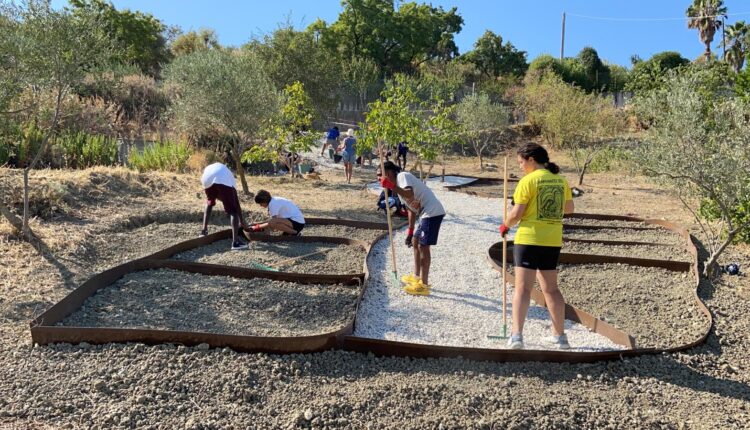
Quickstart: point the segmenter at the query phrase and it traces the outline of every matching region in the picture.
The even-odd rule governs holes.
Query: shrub
[[[118,152],[117,140],[101,135],[90,135],[83,132],[65,134],[56,140],[56,145],[62,152],[62,165],[67,168],[80,169],[91,167],[97,165],[109,166],[117,164]]]
[[[165,141],[163,142],[157,142],[144,148],[143,152],[134,151],[129,154],[128,161],[128,165],[140,172],[149,171],[165,171],[181,173],[186,170],[188,160],[192,154],[192,150],[189,145],[183,142],[175,142]]]
[[[200,173],[207,166],[216,162],[220,161],[219,156],[214,152],[209,150],[203,149],[198,150],[194,151],[187,161],[186,166],[187,171]]]
[[[4,166],[10,161],[11,151],[11,147],[9,143],[3,139],[0,139],[0,167]]]

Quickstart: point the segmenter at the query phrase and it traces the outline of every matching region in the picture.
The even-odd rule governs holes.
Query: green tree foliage
[[[689,60],[681,56],[678,52],[670,51],[666,51],[655,54],[647,61],[639,61],[635,63],[625,86],[625,90],[638,94],[650,91],[658,88],[662,88],[665,83],[669,71],[691,64]]]
[[[319,19],[309,27],[309,31],[320,35],[321,39],[331,52],[338,52],[345,58],[369,58],[376,62],[383,73],[388,76],[398,72],[412,71],[418,64],[433,59],[449,60],[459,54],[453,36],[462,29],[463,20],[457,13],[455,7],[447,11],[440,7],[410,2],[400,3],[397,9],[393,0],[343,0],[342,4],[344,8],[336,21],[329,25]]]
[[[37,124],[47,124],[41,134],[41,141],[24,169],[24,215],[20,225],[10,218],[11,223],[19,227],[27,238],[31,237],[28,221],[29,217],[29,191],[28,178],[29,172],[39,161],[59,125],[62,104],[73,88],[81,84],[86,76],[105,65],[111,56],[110,41],[102,31],[98,17],[86,13],[74,17],[69,11],[55,11],[47,0],[31,0],[21,5],[12,4],[4,6],[4,20],[10,20],[6,27],[14,31],[7,35],[19,49],[10,52],[10,57],[2,61],[12,65],[5,70],[14,75],[2,80],[21,84],[20,89],[26,96],[23,101],[15,101],[24,105],[19,108]],[[40,101],[49,99],[53,100],[49,109]],[[2,210],[3,214],[8,217],[9,211]]]
[[[364,107],[370,99],[371,94],[378,81],[380,74],[380,70],[378,66],[372,59],[358,57],[342,62],[343,81],[349,91],[357,95],[360,105]]]
[[[540,129],[543,136],[551,146],[565,150],[573,160],[579,175],[579,185],[583,183],[584,176],[588,167],[596,155],[603,147],[603,142],[611,139],[621,133],[625,126],[624,118],[608,98],[587,93],[581,89],[566,83],[559,76],[549,73],[540,80],[527,84],[522,93],[520,103],[526,112],[529,121]]]
[[[314,111],[311,100],[305,91],[303,84],[298,81],[284,88],[282,95],[283,104],[277,117],[273,119],[273,124],[267,132],[268,136],[262,145],[255,146],[245,153],[245,158],[251,161],[271,161],[282,160],[294,178],[295,167],[293,158],[284,157],[286,153],[298,153],[310,151],[315,145],[317,141],[316,134],[311,132],[314,115]]]
[[[735,73],[739,73],[743,67],[747,56],[750,51],[750,26],[743,21],[739,21],[727,27],[726,28],[726,39],[722,44],[726,51],[726,60],[732,67]]]
[[[606,66],[609,68],[609,77],[610,81],[608,86],[610,91],[615,92],[620,92],[624,90],[626,84],[628,83],[630,75],[630,71],[624,67],[614,64],[610,64]]]
[[[101,0],[69,0],[74,15],[78,17],[92,15],[97,17],[104,30],[114,42],[116,49],[113,53],[113,60],[125,64],[133,64],[139,67],[144,74],[158,75],[162,65],[170,60],[170,53],[164,33],[166,28],[162,22],[151,15],[137,11],[123,10],[117,10],[112,3]]]
[[[175,57],[192,53],[200,50],[215,49],[220,49],[221,47],[216,32],[212,29],[206,28],[202,28],[197,32],[192,30],[178,35],[172,43],[170,48],[173,56]]]
[[[715,34],[720,28],[722,23],[721,17],[726,17],[727,11],[723,0],[693,0],[692,4],[687,8],[686,13],[688,20],[688,28],[698,30],[700,40],[705,46],[705,58],[708,63],[711,59],[711,47]]]
[[[750,219],[748,203],[750,199],[750,184],[747,173],[750,169],[750,110],[746,104],[720,90],[707,94],[703,76],[696,72],[671,75],[665,87],[637,97],[634,104],[639,115],[651,118],[648,136],[637,156],[637,161],[645,171],[659,178],[676,192],[701,225],[707,238],[710,257],[705,265],[704,274],[709,276],[715,268],[719,256],[729,244],[738,239],[746,241],[750,240]],[[700,210],[696,210],[691,201],[701,201]]]
[[[457,105],[456,112],[457,121],[460,125],[465,138],[473,150],[478,159],[480,170],[483,170],[483,156],[499,146],[510,122],[510,114],[507,108],[492,101],[486,93],[478,93],[467,96]]]
[[[532,60],[527,73],[527,80],[536,81],[549,72],[553,73],[558,76],[565,82],[579,87],[589,92],[611,92],[618,91],[622,86],[623,82],[613,83],[610,66],[601,60],[596,50],[590,47],[584,47],[576,57],[566,58],[561,61],[549,55],[542,55]]]
[[[488,77],[496,78],[503,75],[523,76],[528,68],[528,64],[526,60],[526,52],[517,50],[509,41],[503,42],[502,37],[488,30],[474,43],[474,49],[463,55],[464,60],[475,65],[478,70]]]
[[[177,95],[173,103],[174,114],[179,125],[185,131],[196,133],[218,133],[228,136],[227,147],[233,158],[242,183],[243,190],[247,195],[249,191],[241,163],[241,156],[247,149],[256,144],[263,127],[277,113],[279,106],[279,96],[271,80],[265,72],[262,60],[251,52],[234,53],[221,50],[202,50],[176,58],[165,70],[167,83],[176,89]]]
[[[434,61],[423,63],[420,67],[420,79],[423,90],[424,97],[428,99],[435,99],[450,102],[454,101],[455,97],[475,75],[476,69],[472,63],[467,63],[455,60],[447,62]]]
[[[277,88],[283,88],[296,82],[301,82],[310,97],[319,117],[324,117],[333,113],[338,103],[341,83],[342,69],[342,61],[335,51],[327,50],[312,31],[296,31],[291,24],[286,24],[260,40],[254,40],[244,46],[245,50],[254,52],[261,58],[270,77]],[[350,57],[347,61],[354,60]]]

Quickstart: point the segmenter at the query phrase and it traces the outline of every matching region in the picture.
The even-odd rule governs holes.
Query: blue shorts
[[[414,233],[419,242],[420,246],[427,246],[436,245],[440,228],[444,215],[439,215],[441,216],[422,218],[419,223],[419,224]]]
[[[348,163],[354,163],[356,160],[356,153],[352,151],[353,152],[344,151],[343,153],[342,151],[342,156],[343,162]]]

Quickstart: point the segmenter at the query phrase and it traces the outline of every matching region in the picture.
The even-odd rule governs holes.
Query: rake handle
[[[503,324],[505,328],[507,325],[507,310],[506,271],[507,249],[507,237],[503,235],[502,254],[502,278],[503,310]],[[505,155],[504,162],[503,191],[503,223],[505,223],[507,216],[508,186],[508,172],[507,174],[508,159]]]
[[[392,263],[393,268],[392,272],[398,280],[397,272],[396,253],[393,238],[391,213],[390,212],[390,208],[388,207],[389,197],[389,191],[387,188],[383,187],[385,198],[389,240],[390,242],[391,253]],[[383,154],[382,141],[378,145],[379,158],[381,175],[385,175],[384,167]]]

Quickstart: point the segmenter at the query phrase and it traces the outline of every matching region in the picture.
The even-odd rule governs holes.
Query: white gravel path
[[[443,222],[437,246],[433,247],[430,280],[432,291],[429,297],[408,295],[400,288],[393,288],[389,243],[387,238],[377,243],[368,262],[370,273],[370,284],[360,305],[354,334],[358,336],[407,342],[503,349],[507,347],[505,341],[487,339],[487,335],[502,333],[501,297],[499,290],[501,279],[500,273],[492,269],[487,260],[487,249],[500,238],[496,230],[501,221],[501,200],[484,198],[442,190],[443,185],[466,182],[468,178],[446,177],[446,183],[440,183],[438,178],[427,181],[448,212]],[[524,340],[526,349],[551,349],[548,339],[550,335],[550,319],[547,310],[532,303],[524,329]],[[623,349],[606,338],[590,331],[584,326],[566,320],[566,332],[574,351],[589,351]],[[399,277],[413,270],[413,251],[404,245],[405,232],[404,228],[394,233]],[[512,289],[508,287],[508,331],[510,331],[510,309]],[[371,188],[373,192],[379,192],[376,186]]]

